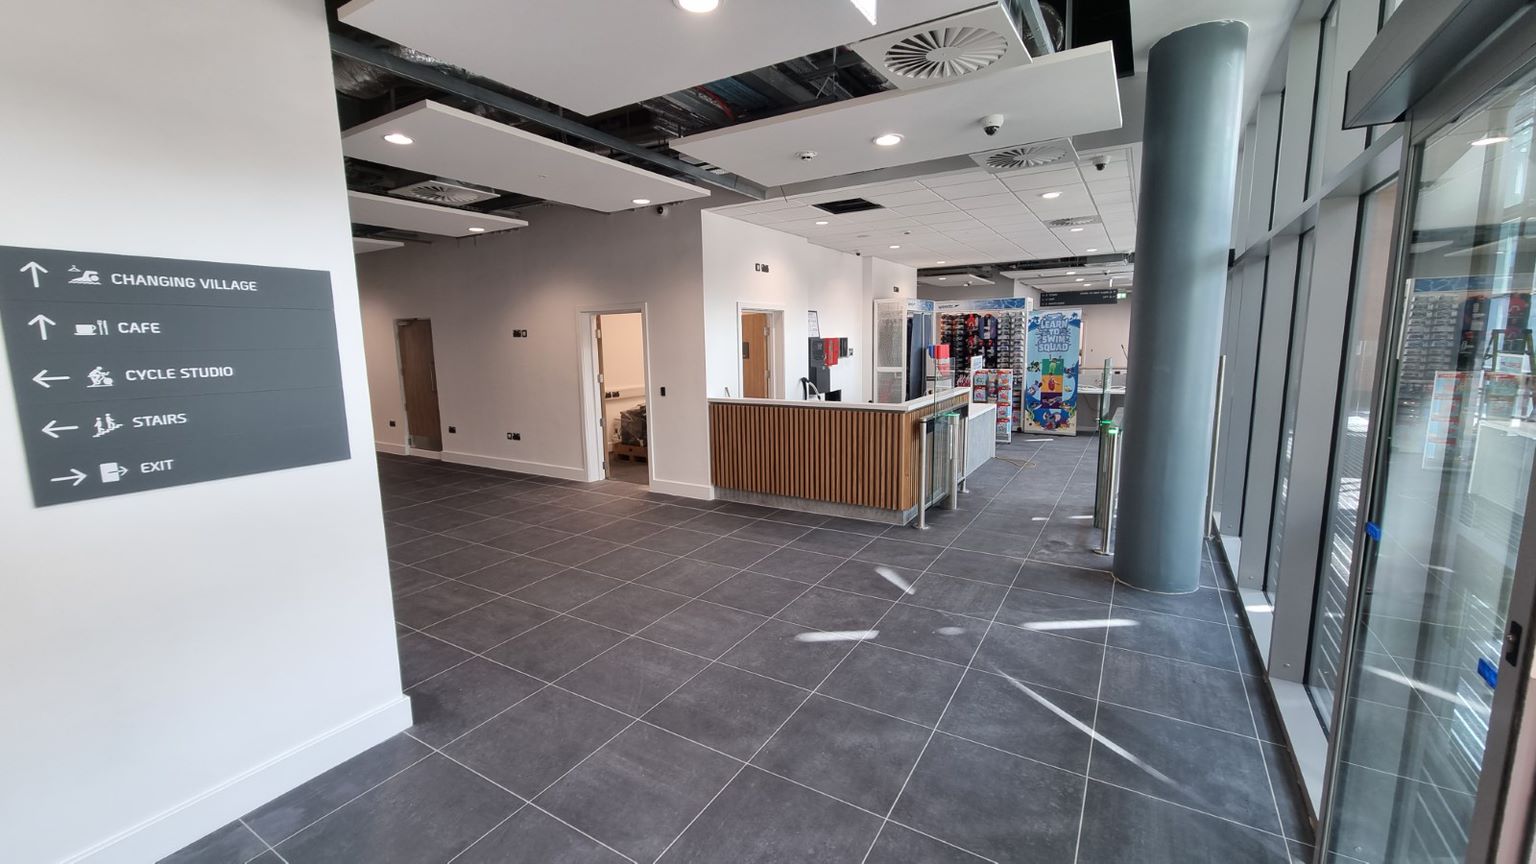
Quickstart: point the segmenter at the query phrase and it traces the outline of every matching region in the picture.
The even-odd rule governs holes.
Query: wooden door
[[[741,314],[742,348],[741,359],[743,398],[771,398],[769,352],[771,323],[769,313],[747,312]]]
[[[431,321],[427,319],[411,319],[397,322],[398,342],[407,422],[408,442],[412,448],[440,452],[442,448],[442,437],[435,369]]]

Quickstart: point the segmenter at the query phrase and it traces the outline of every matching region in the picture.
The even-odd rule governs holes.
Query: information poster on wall
[[[329,273],[320,271],[60,250],[0,247],[0,315],[35,505],[46,506],[348,459],[349,449]]]
[[[1026,363],[1022,394],[1023,425],[1026,432],[1075,436],[1079,371],[1081,363],[1082,309],[1040,309],[1029,313],[1026,344]]]

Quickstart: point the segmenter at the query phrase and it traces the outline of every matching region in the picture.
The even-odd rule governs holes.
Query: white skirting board
[[[714,500],[716,496],[712,485],[653,479],[650,485],[651,491],[661,493],[702,500]]]
[[[173,808],[144,821],[65,859],[63,864],[141,864],[162,858],[409,727],[412,722],[410,699],[402,694],[396,699],[278,755]]]
[[[586,475],[584,469],[543,463],[451,451],[442,452],[443,462],[461,464],[577,481],[586,481]]]

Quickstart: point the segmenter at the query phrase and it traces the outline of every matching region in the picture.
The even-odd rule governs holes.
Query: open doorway
[[[740,353],[739,364],[740,393],[742,397],[767,399],[784,398],[781,387],[782,368],[776,347],[781,343],[778,337],[782,320],[783,310],[757,309],[741,307],[739,312]]]
[[[442,452],[442,438],[431,321],[427,319],[405,319],[396,321],[398,352],[406,419],[406,442],[409,451],[422,450],[436,454]]]
[[[594,331],[598,389],[601,401],[602,457],[608,479],[643,484],[649,484],[649,433],[647,396],[645,329],[643,312],[604,313],[597,315]]]

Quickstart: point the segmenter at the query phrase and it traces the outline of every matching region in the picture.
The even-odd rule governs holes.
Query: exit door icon
[[[129,473],[129,469],[114,462],[106,462],[99,465],[100,476],[103,483],[114,483],[119,481],[121,477]]]

